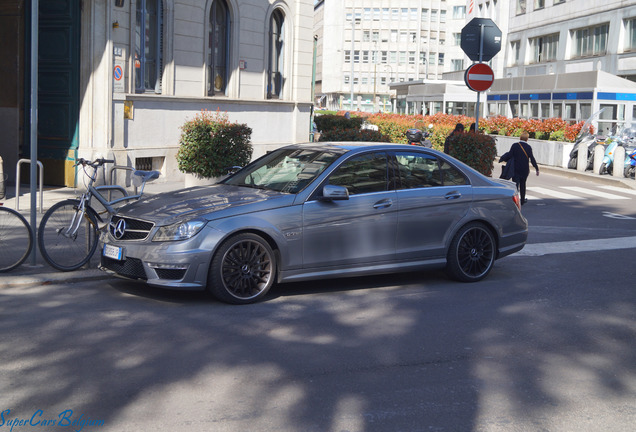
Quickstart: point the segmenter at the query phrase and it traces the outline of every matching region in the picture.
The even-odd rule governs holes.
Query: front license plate
[[[103,255],[105,257],[117,260],[122,260],[124,257],[124,250],[123,248],[110,245],[106,244],[105,246],[104,244]]]

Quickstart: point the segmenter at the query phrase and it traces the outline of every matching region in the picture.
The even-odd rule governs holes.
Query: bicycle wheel
[[[3,207],[0,207],[0,272],[7,272],[16,268],[26,260],[32,249],[33,245],[33,238],[30,226],[24,217],[15,210]]]
[[[42,257],[53,267],[62,271],[70,271],[78,269],[90,260],[96,249],[98,241],[97,222],[96,214],[92,208],[87,207],[77,230],[72,234],[67,233],[73,219],[77,212],[80,201],[71,199],[54,204],[44,215],[40,223],[38,231],[38,244]]]

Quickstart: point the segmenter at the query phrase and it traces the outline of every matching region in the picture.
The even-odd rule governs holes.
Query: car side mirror
[[[323,192],[321,200],[329,201],[344,200],[349,200],[349,195],[348,190],[346,187],[334,185],[325,185],[323,188]]]

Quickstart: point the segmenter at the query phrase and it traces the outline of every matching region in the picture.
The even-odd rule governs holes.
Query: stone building
[[[113,157],[118,165],[162,170],[164,179],[180,180],[175,160],[181,124],[202,110],[227,112],[230,120],[245,123],[253,129],[252,139],[256,157],[280,145],[308,140],[310,130],[313,36],[312,0],[39,0],[39,22],[38,159],[44,163],[45,184],[73,186],[75,172],[72,166],[76,158]],[[0,150],[6,174],[13,175],[17,158],[29,157],[31,0],[3,0],[0,6],[0,68],[5,74],[0,96]]]

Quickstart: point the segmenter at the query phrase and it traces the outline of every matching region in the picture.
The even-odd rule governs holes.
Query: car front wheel
[[[447,256],[447,269],[451,276],[457,280],[464,282],[475,282],[480,280],[487,276],[494,264],[496,246],[494,237],[490,230],[482,224],[477,222],[473,222],[466,225],[459,230],[455,235],[450,245]]]
[[[257,235],[249,233],[243,233],[231,237],[220,246],[212,260],[208,278],[208,290],[220,301],[233,304],[246,304],[256,302],[266,295],[274,282],[276,265],[275,255],[272,249],[264,239]]]

